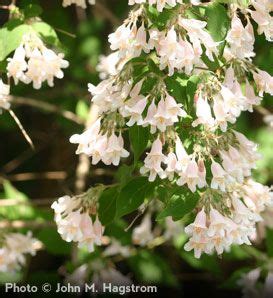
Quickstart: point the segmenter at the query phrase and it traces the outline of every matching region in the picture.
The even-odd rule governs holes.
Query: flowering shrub
[[[269,42],[273,41],[272,18],[273,5],[270,0],[257,1],[253,0],[235,1],[129,0],[129,15],[108,37],[111,53],[107,56],[101,56],[96,66],[101,81],[89,83],[86,90],[91,96],[90,110],[85,117],[85,127],[83,132],[73,134],[69,139],[70,143],[77,145],[76,153],[86,164],[79,164],[77,175],[86,176],[89,170],[89,159],[93,169],[100,166],[115,172],[112,180],[103,180],[86,187],[76,183],[75,194],[68,193],[52,203],[58,233],[64,241],[76,243],[74,249],[85,250],[92,256],[90,262],[74,263],[74,273],[65,275],[67,282],[74,280],[78,284],[88,281],[90,266],[93,271],[92,280],[99,288],[104,281],[112,281],[128,286],[133,282],[105,262],[119,255],[125,260],[141,255],[146,257],[144,249],[151,249],[166,242],[174,242],[190,264],[199,264],[206,254],[212,257],[232,252],[237,246],[243,246],[242,251],[261,260],[260,254],[250,246],[257,241],[260,227],[267,224],[266,215],[273,206],[273,192],[270,186],[263,184],[253,176],[253,171],[263,158],[256,143],[244,135],[236,125],[246,112],[262,111],[267,123],[272,124],[272,115],[261,106],[263,98],[269,95],[273,96],[273,77],[257,65],[255,49],[257,38],[264,38]],[[22,9],[12,4],[3,9],[9,10],[9,20],[0,31],[0,41],[7,45],[0,48],[0,59],[3,63],[0,85],[0,108],[13,114],[13,85],[30,84],[37,90],[43,88],[44,81],[52,88],[56,79],[66,78],[66,68],[75,64],[73,57],[65,55],[55,29],[42,21],[40,6],[28,6]],[[23,234],[9,233],[5,235],[0,254],[0,272],[12,271],[25,264],[25,254],[35,252],[34,243],[41,245],[39,241]],[[237,278],[248,296],[248,279],[253,273],[256,277],[253,287],[262,279],[265,289],[257,294],[266,293],[272,269],[265,266],[268,259],[262,256],[263,271],[259,268]],[[87,8],[87,3],[94,5],[95,1],[64,1],[63,8],[75,3],[78,14]],[[134,217],[129,227],[124,230],[124,218],[129,215]],[[26,139],[32,144],[19,119],[15,119]],[[122,232],[112,232],[118,222],[122,226]],[[130,238],[127,242],[118,238],[121,234]],[[140,224],[134,223],[143,214]],[[63,113],[65,117],[72,118],[71,114]],[[199,260],[189,259],[192,255]]]

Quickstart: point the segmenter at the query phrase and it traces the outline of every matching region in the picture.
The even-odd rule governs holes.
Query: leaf
[[[146,11],[148,16],[151,21],[151,23],[159,29],[161,30],[165,28],[167,23],[176,12],[176,8],[166,9],[165,8],[162,12],[158,12],[158,10],[153,6],[149,5]]]
[[[155,186],[155,182],[151,183],[148,181],[146,177],[138,177],[133,179],[122,188],[119,195],[117,199],[116,212],[116,217],[120,217],[127,214],[132,212],[138,208],[144,201],[147,198],[151,195],[154,190]]]
[[[198,76],[194,75],[192,76],[191,76],[187,82],[186,90],[187,92],[187,110],[188,114],[191,114],[192,107],[194,106],[194,98],[200,78]]]
[[[225,44],[225,39],[230,27],[230,19],[224,6],[218,3],[212,3],[206,7],[206,12],[205,12],[207,19],[207,28],[212,37],[215,41],[222,42],[219,47],[220,53],[222,55],[224,50]]]
[[[103,191],[99,199],[99,207],[98,211],[100,220],[103,225],[107,225],[113,221],[115,217],[116,213],[116,203],[117,197],[119,193],[118,191],[118,187],[113,187],[107,189]]]
[[[42,14],[43,11],[40,5],[36,4],[29,3],[23,10],[24,16],[26,19],[36,17]]]
[[[171,286],[175,286],[177,284],[177,280],[171,269],[171,268],[166,260],[160,256],[150,251],[141,250],[137,252],[137,255],[133,256],[128,260],[130,266],[134,272],[136,276],[137,280],[143,283],[163,284]]]
[[[80,117],[81,119],[86,120],[87,120],[89,113],[89,107],[85,100],[80,100],[77,102],[76,109],[76,115]]]
[[[218,3],[213,3],[207,6],[206,5],[206,10],[205,14],[207,18],[207,28],[212,37],[215,41],[223,41],[225,38],[230,27],[230,19],[228,16],[227,11],[224,6]]]
[[[14,22],[10,22],[6,24],[6,26],[1,29],[0,30],[0,61],[2,61],[12,52],[17,48],[18,48],[22,40],[23,35],[27,33],[32,31],[32,30],[31,26],[22,24],[18,26],[14,27]]]
[[[129,134],[130,140],[134,154],[134,162],[136,163],[143,152],[146,148],[149,140],[149,128],[145,128],[141,126],[135,125],[129,129]]]
[[[186,88],[187,84],[188,78],[185,74],[176,74],[171,77],[167,77],[165,80],[165,81],[169,94],[175,98],[178,102],[183,104],[184,105],[185,105],[187,98]]]
[[[119,181],[122,186],[129,182],[132,176],[132,172],[134,169],[133,165],[127,166],[129,165],[123,164],[118,168],[116,173],[115,174],[115,179]]]
[[[66,255],[70,254],[71,250],[71,244],[68,243],[61,239],[60,235],[57,232],[55,227],[53,228],[45,228],[42,230],[37,234],[37,238],[45,245],[46,250],[50,253],[54,255]]]
[[[166,217],[171,216],[176,221],[182,218],[187,214],[191,212],[195,207],[198,201],[199,197],[200,196],[196,193],[187,192],[179,194],[175,194],[172,196],[165,209],[159,213],[156,219],[160,220]]]
[[[49,210],[40,209],[31,205],[31,202],[27,196],[23,193],[19,191],[8,181],[4,180],[3,184],[4,192],[4,199],[16,200],[18,203],[17,205],[9,206],[4,207],[0,208],[0,216],[10,220],[24,219],[27,220],[33,219],[41,221],[48,220],[53,220],[52,216],[52,212]]]
[[[7,219],[11,220],[24,219],[31,219],[35,217],[35,215],[34,208],[28,204],[29,200],[27,196],[23,193],[17,190],[9,181],[5,180],[4,180],[3,184],[4,192],[4,198],[18,201],[18,204],[13,206],[9,206],[3,207],[0,209],[0,216],[2,216]]]
[[[267,253],[269,257],[273,257],[273,229],[271,229],[267,228],[266,233],[266,243]]]
[[[56,46],[59,47],[60,45],[60,43],[57,35],[54,29],[48,24],[44,22],[38,22],[31,24],[31,25],[35,32],[36,32],[40,35],[44,42],[50,45]]]

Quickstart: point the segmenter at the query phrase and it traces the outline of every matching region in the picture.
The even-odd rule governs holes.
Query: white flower
[[[214,124],[214,119],[212,116],[211,112],[211,108],[207,100],[208,99],[203,98],[200,94],[196,102],[196,114],[197,118],[192,124],[194,127],[200,124],[202,124],[209,128],[213,126]]]
[[[120,243],[117,239],[113,238],[111,241],[111,244],[103,251],[103,255],[107,257],[116,255],[120,255],[126,258],[128,258],[131,254],[130,248],[129,246],[125,246]]]
[[[0,272],[12,272],[20,268],[20,267],[15,257],[8,248],[4,246],[5,247],[0,248]]]
[[[114,164],[112,165],[118,166],[119,163],[121,158],[125,158],[129,156],[129,152],[128,151],[124,149],[124,141],[120,133],[118,137],[113,133],[112,134],[108,140],[107,147],[106,151],[105,149],[105,153],[102,157],[102,161],[107,165]]]
[[[118,72],[120,66],[118,66],[118,64],[120,60],[118,51],[116,51],[107,56],[101,55],[99,58],[99,62],[96,68],[96,69],[99,73],[99,75],[101,79],[105,79],[111,75],[116,75]]]
[[[138,245],[143,246],[147,245],[154,237],[152,231],[152,226],[151,215],[152,214],[148,213],[143,217],[141,224],[133,229],[132,236],[133,243]]]
[[[243,200],[247,207],[250,208],[253,212],[257,212],[259,213],[264,211],[266,207],[273,207],[273,194],[269,187],[263,185],[251,179],[249,179],[243,187],[245,194],[243,197]]]
[[[181,139],[177,136],[175,146],[175,151],[177,158],[176,171],[177,169],[178,173],[183,172],[185,171],[188,164],[190,160],[190,156],[187,153],[182,143]]]
[[[185,233],[189,235],[190,236],[194,236],[195,240],[197,238],[199,238],[206,234],[207,230],[207,226],[206,222],[207,222],[206,214],[204,210],[204,208],[202,208],[202,210],[197,213],[199,214],[197,214],[194,222],[189,225],[185,227]]]
[[[246,206],[241,200],[236,197],[233,197],[232,200],[232,204],[235,211],[234,214],[234,222],[238,224],[243,224],[247,226],[248,225],[253,224],[262,220],[261,216],[257,213],[253,212],[248,208]]]
[[[64,55],[60,54],[57,55],[53,50],[47,49],[43,43],[37,35],[31,34],[27,34],[23,36],[21,45],[16,49],[13,58],[9,58],[7,68],[8,77],[12,77],[17,85],[18,81],[20,81],[27,84],[32,82],[35,89],[40,89],[44,81],[47,81],[49,86],[53,87],[54,83],[54,77],[61,79],[64,75],[62,69],[63,68],[68,68],[69,62],[63,59]]]
[[[273,17],[269,14],[272,10],[272,6],[271,1],[252,1],[252,5],[254,6],[255,10],[251,12],[251,16],[254,21],[258,24],[258,34],[265,34],[266,39],[269,41],[273,41]]]
[[[174,240],[182,234],[183,230],[183,223],[182,225],[181,221],[174,221],[171,216],[167,216],[165,220],[165,230],[163,236],[166,240],[174,239],[172,240]]]
[[[265,71],[259,70],[258,68],[257,72],[251,72],[253,73],[253,77],[259,91],[259,96],[263,96],[264,93],[267,93],[273,96],[273,78],[270,74]]]
[[[25,61],[26,55],[25,49],[24,49],[23,45],[20,45],[15,51],[13,57],[7,59],[8,63],[7,68],[7,73],[8,77],[12,77],[14,80],[15,84],[19,84],[17,83],[22,80],[24,81],[26,80],[24,71],[25,72],[27,70],[28,66],[27,62]]]
[[[175,172],[176,172],[177,166],[177,158],[175,154],[176,153],[170,152],[166,157],[164,162],[167,166],[167,169],[166,167],[165,172],[167,176],[170,181],[173,180]]]
[[[141,125],[143,122],[142,114],[147,104],[147,98],[143,97],[141,99],[135,100],[134,100],[133,104],[131,101],[131,107],[127,105],[125,107],[125,113],[123,113],[127,116],[130,116],[130,120],[125,124],[130,127],[137,123],[137,125]]]
[[[64,219],[60,220],[57,222],[58,228],[58,233],[61,235],[62,239],[68,242],[75,241],[77,242],[81,240],[83,236],[81,229],[79,228],[81,223],[81,214],[79,210],[77,210],[77,211],[69,213]]]
[[[6,84],[3,83],[2,79],[0,79],[0,109],[9,109],[10,107],[9,98],[10,90],[10,86]]]
[[[178,24],[186,30],[188,34],[190,40],[193,46],[194,50],[195,53],[200,57],[203,51],[202,50],[201,44],[203,44],[206,50],[206,54],[209,59],[213,61],[213,54],[217,55],[218,53],[218,43],[213,41],[212,37],[210,35],[206,30],[205,32],[205,28],[207,24],[206,22],[194,19],[187,19],[180,17],[178,21]]]
[[[245,94],[245,96],[247,100],[247,109],[249,112],[253,112],[253,105],[260,105],[262,98],[258,96],[256,96],[254,89],[246,79]]]
[[[206,253],[210,253],[210,251],[208,249],[208,238],[206,235],[202,235],[202,236],[197,238],[193,237],[190,238],[188,242],[184,245],[184,249],[187,251],[195,250],[194,251],[194,256],[199,259],[200,258],[202,253],[204,252]]]
[[[227,35],[226,39],[229,44],[229,49],[232,55],[239,59],[250,58],[254,57],[255,55],[253,51],[254,49],[254,44],[255,40],[253,28],[249,20],[246,25],[248,26],[244,27],[241,21],[237,16],[236,14],[232,19],[231,26],[231,28]]]
[[[222,159],[222,164],[224,169],[230,176],[234,178],[240,183],[242,183],[244,178],[244,176],[242,168],[238,167],[234,162],[232,159],[232,158],[228,153],[224,151],[220,151],[220,155]]]
[[[92,149],[94,145],[95,146],[97,141],[98,141],[100,129],[100,118],[99,118],[85,131],[81,134],[75,134],[70,137],[69,141],[73,144],[79,144],[78,148],[77,149],[76,154],[80,154],[83,153],[88,154],[92,153]]]
[[[161,179],[166,178],[166,174],[162,168],[161,165],[165,161],[166,157],[165,156],[162,152],[162,143],[158,137],[153,143],[152,146],[151,150],[147,155],[144,161],[144,166],[141,167],[140,172],[141,174],[145,174],[149,171],[149,180],[150,182],[154,181],[157,175],[161,178]]]
[[[224,192],[226,190],[226,186],[229,182],[230,179],[229,176],[224,170],[218,162],[212,161],[211,167],[211,171],[213,176],[211,183],[211,188],[215,189],[219,189]]]
[[[147,53],[149,50],[148,45],[146,39],[146,29],[143,22],[139,28],[138,28],[135,20],[127,24],[123,24],[117,28],[117,30],[109,35],[108,40],[110,44],[110,48],[114,51],[118,50],[119,57],[127,60],[136,57],[140,56],[142,50]]]
[[[87,211],[83,212],[82,207],[82,201],[84,198],[83,196],[73,197],[65,196],[58,199],[58,201],[54,202],[51,207],[55,212],[55,220],[57,225],[57,229],[63,240],[69,242],[73,241],[78,243],[78,247],[87,247],[89,252],[94,252],[94,244],[98,245],[102,245],[102,240],[104,228],[97,217],[93,224],[92,219]]]
[[[143,126],[145,127],[149,125],[151,126],[150,132],[152,133],[155,133],[156,131],[156,121],[154,117],[157,111],[157,108],[154,102],[154,98],[148,108],[148,109],[146,118],[143,121],[142,127]]]
[[[216,209],[212,208],[210,210],[210,218],[209,216],[210,224],[207,233],[209,237],[219,236],[223,238],[224,238],[226,230],[227,231],[229,231],[229,223],[223,215],[219,213]]]
[[[162,12],[165,6],[168,5],[172,7],[176,6],[177,3],[181,3],[180,4],[184,1],[180,0],[129,0],[129,3],[127,4],[131,5],[145,3],[149,3],[147,4],[152,5],[156,4],[156,7],[159,12]]]
[[[82,237],[79,241],[78,246],[81,247],[87,247],[89,252],[93,252],[94,250],[94,244],[98,245],[99,247],[102,243],[102,239],[104,230],[104,228],[101,224],[101,223],[97,217],[94,223],[92,223],[92,219],[88,213],[85,213],[81,215],[80,229],[82,233]]]
[[[28,231],[27,235],[19,233],[9,233],[5,235],[3,242],[3,246],[0,250],[0,272],[12,272],[16,270],[20,269],[20,267],[24,265],[26,260],[26,255],[29,254],[33,256],[35,255],[37,250],[41,249],[42,243],[38,240],[32,237],[32,233]]]
[[[177,181],[177,184],[183,186],[181,185],[187,184],[188,188],[193,192],[197,191],[196,190],[196,188],[199,183],[200,179],[198,166],[195,160],[193,159],[191,160],[190,160],[186,167],[185,172],[182,172],[178,175],[180,175],[180,177]]]
[[[16,255],[19,257],[20,255],[25,254],[29,254],[33,256],[35,255],[37,250],[41,248],[42,245],[40,241],[32,237],[32,234],[33,233],[29,232],[25,235],[20,233],[10,233],[6,235],[5,240],[5,246],[10,250]]]

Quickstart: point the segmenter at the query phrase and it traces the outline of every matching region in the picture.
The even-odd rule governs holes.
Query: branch
[[[69,111],[63,110],[57,106],[54,105],[49,103],[40,101],[35,99],[20,97],[14,96],[10,96],[10,102],[16,105],[25,105],[34,107],[44,111],[57,113],[58,114],[69,120],[74,122],[80,125],[84,125],[84,121],[75,114],[73,112]]]
[[[19,205],[23,205],[32,206],[30,205],[39,206],[46,206],[44,207],[51,206],[51,204],[57,199],[55,198],[46,198],[42,199],[33,199],[30,201],[21,201],[17,199],[0,199],[0,207],[7,207]]]
[[[21,132],[26,140],[29,144],[33,151],[34,150],[35,150],[34,144],[33,143],[31,139],[26,131],[18,118],[15,114],[11,109],[8,109],[8,111],[18,126]]]
[[[6,176],[4,178],[10,181],[19,181],[38,180],[44,180],[42,179],[51,180],[63,180],[67,178],[67,173],[63,171],[48,171],[50,172],[34,173],[33,172],[27,173],[22,173]]]
[[[13,221],[3,220],[1,221],[0,222],[0,229],[14,228],[18,229],[22,228],[39,229],[49,227],[54,227],[56,223],[47,221],[47,222],[29,221],[17,220]]]

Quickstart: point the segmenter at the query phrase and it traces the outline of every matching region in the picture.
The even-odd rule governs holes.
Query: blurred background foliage
[[[39,252],[37,256],[29,260],[29,266],[21,272],[12,275],[0,274],[0,282],[10,281],[27,282],[37,285],[46,281],[55,283],[64,279],[66,273],[72,272],[78,265],[93,261],[100,255],[99,249],[93,255],[84,250],[79,250],[76,263],[71,261],[72,247],[60,238],[53,223],[53,213],[48,207],[48,203],[65,193],[75,192],[76,171],[79,160],[75,153],[75,147],[68,142],[70,135],[82,131],[89,112],[90,96],[87,91],[87,82],[98,83],[99,79],[96,69],[100,55],[110,53],[107,37],[128,14],[127,0],[97,0],[98,4],[83,10],[74,6],[63,8],[60,0],[37,1],[33,0],[16,1],[21,9],[33,3],[39,5],[42,20],[54,28],[61,42],[59,50],[65,53],[66,58],[70,63],[70,67],[66,70],[64,79],[55,81],[55,88],[44,87],[39,90],[33,90],[31,86],[20,84],[12,87],[12,95],[21,100],[14,101],[13,109],[34,142],[36,150],[29,148],[10,115],[4,112],[0,118],[0,130],[1,138],[0,155],[1,199],[19,200],[23,204],[19,206],[0,207],[0,221],[25,220],[28,224],[18,230],[25,231],[31,227],[35,236],[44,243],[45,249]],[[117,261],[116,266],[122,272],[130,276],[136,282],[144,284],[159,284],[161,293],[181,295],[185,297],[240,297],[240,290],[237,286],[238,276],[256,266],[263,253],[273,258],[273,230],[267,230],[267,239],[248,249],[235,247],[221,258],[214,256],[204,256],[199,260],[195,259],[192,254],[184,251],[183,246],[186,240],[183,234],[174,241],[174,245],[164,245],[149,249],[138,249],[136,253],[126,261]],[[269,185],[273,184],[273,128],[264,121],[264,116],[273,110],[272,99],[268,95],[263,102],[263,108],[251,114],[243,113],[238,124],[239,129],[259,144],[263,157],[254,174],[258,181]],[[261,68],[273,74],[273,47],[261,37],[257,37],[255,62]],[[118,172],[113,168],[109,170],[91,167],[85,187],[101,182],[106,183],[114,181],[113,175],[126,177],[128,170],[125,165]],[[130,244],[130,231],[124,231],[128,224],[123,220],[117,220],[107,230],[107,234],[117,239],[124,245]],[[39,103],[48,103],[53,111],[32,105],[33,100]],[[2,26],[7,20],[7,12],[0,9],[0,22]],[[62,111],[70,111],[75,116],[72,121],[62,116]],[[1,4],[9,4],[9,1],[0,0]],[[35,205],[28,205],[29,200]],[[0,65],[2,70],[6,65]]]

